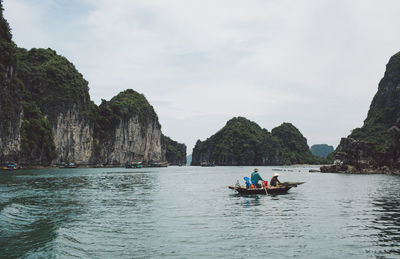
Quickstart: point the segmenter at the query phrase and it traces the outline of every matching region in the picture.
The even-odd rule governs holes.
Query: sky
[[[197,140],[205,140],[224,126],[229,119],[238,116],[244,116],[270,131],[284,122],[289,122],[296,126],[307,139],[309,145],[324,143],[337,146],[341,138],[350,134],[351,130],[362,125],[389,58],[400,50],[399,15],[400,1],[396,0],[218,0],[43,0],[4,0],[5,16],[11,26],[14,40],[19,47],[29,48],[51,48],[69,59],[89,82],[91,99],[98,104],[104,99],[109,100],[120,92],[130,88],[144,94],[157,112],[164,134],[179,142],[186,144],[190,155]]]

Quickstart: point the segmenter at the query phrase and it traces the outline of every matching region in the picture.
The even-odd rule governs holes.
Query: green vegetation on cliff
[[[163,144],[165,148],[166,152],[166,158],[169,164],[174,165],[186,165],[186,145],[184,144],[179,143],[164,135],[162,136],[163,140]]]
[[[96,129],[100,136],[104,136],[114,131],[115,128],[119,123],[121,119],[127,120],[135,115],[138,116],[138,119],[141,126],[142,134],[146,134],[145,130],[148,124],[152,122],[156,122],[158,127],[160,126],[157,115],[152,107],[143,94],[140,94],[132,89],[128,89],[120,93],[109,101],[103,100],[99,107],[98,112],[96,124]]]
[[[23,63],[18,60],[17,48],[12,41],[12,36],[10,27],[3,15],[2,1],[0,1],[0,82],[1,86],[0,93],[0,104],[1,136],[4,142],[8,141],[8,137],[19,127],[18,122],[22,119],[20,131],[20,154],[13,157],[2,157],[2,160],[16,160],[17,158],[24,163],[39,164],[49,164],[56,156],[53,134],[49,123],[43,115],[35,101],[33,101],[29,92],[25,90],[25,85],[21,79],[24,75],[24,71],[16,73],[18,65]]]
[[[12,41],[12,36],[10,27],[8,23],[4,18],[3,13],[2,1],[0,0],[0,82],[2,82],[6,79],[7,75],[10,71],[6,71],[8,67],[15,64],[15,45]]]
[[[11,31],[8,22],[4,19],[2,1],[0,0],[0,140],[0,162],[15,161],[19,158],[19,152],[18,148],[15,144],[15,142],[18,137],[19,129],[21,121],[20,116],[22,109],[21,99],[23,84],[15,76],[16,54],[15,55],[16,47],[12,40]]]
[[[7,21],[4,19],[3,12],[2,0],[0,0],[0,71],[3,73],[0,73],[0,81],[4,80],[6,68],[6,66],[10,65],[15,63],[15,45],[12,41],[12,36],[10,27]]]
[[[109,103],[110,103],[110,107],[116,115],[125,118],[130,118],[133,114],[138,116],[140,124],[142,125],[142,128],[145,128],[146,124],[152,121],[156,121],[158,124],[158,118],[153,108],[147,100],[144,95],[137,92],[131,89],[129,89],[120,93],[116,96],[111,99]]]
[[[259,125],[242,117],[232,118],[219,132],[204,141],[197,141],[196,145],[193,151],[193,159],[192,164],[195,165],[205,161],[212,162],[221,165],[270,165],[289,164],[318,163],[319,159],[312,155],[307,144],[306,140],[297,129],[289,123],[285,123],[274,129],[269,133],[266,129],[262,129]]]
[[[2,0],[0,0],[0,39],[9,42],[11,42],[12,38],[11,30],[9,25],[7,21],[5,19],[3,15],[3,11],[4,11],[3,7]]]
[[[57,154],[55,150],[55,147],[53,139],[53,133],[49,122],[43,115],[40,110],[34,102],[23,101],[23,106],[24,118],[22,122],[21,131],[21,146],[22,160],[24,163],[37,164],[43,164],[47,165],[51,163],[52,160],[56,158]]]
[[[56,119],[58,114],[70,109],[74,105],[81,111],[87,111],[93,104],[90,100],[88,83],[78,71],[73,64],[64,57],[57,54],[54,50],[48,49],[33,49],[29,50],[18,48],[17,52],[18,64],[17,62],[18,77],[23,81],[25,88],[32,96],[32,98],[40,108],[43,114],[46,114],[51,121]]]

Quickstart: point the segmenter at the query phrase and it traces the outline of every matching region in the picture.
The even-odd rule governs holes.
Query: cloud
[[[14,41],[18,42],[21,47],[26,47],[30,48],[32,46],[44,44],[46,45],[49,39],[45,31],[43,23],[41,19],[44,15],[44,11],[36,6],[27,3],[23,1],[17,1],[4,1],[5,16],[11,23],[11,28],[13,33],[13,37]]]
[[[393,0],[377,1],[329,1],[307,0],[298,1],[280,0],[256,0],[240,1],[236,0],[204,1],[179,0],[161,1],[96,0],[74,1],[5,0],[6,18],[10,21],[17,43],[25,47],[52,47],[72,61],[90,83],[92,98],[98,103],[101,98],[108,99],[125,89],[132,88],[144,94],[154,106],[159,115],[165,133],[175,139],[186,143],[190,150],[197,139],[207,137],[225,124],[226,120],[239,115],[248,117],[269,130],[285,121],[293,122],[308,139],[310,144],[317,143],[337,144],[342,136],[348,135],[351,129],[361,126],[390,56],[397,52],[400,45],[400,36],[397,32],[400,19],[396,12],[400,6],[400,2]]]

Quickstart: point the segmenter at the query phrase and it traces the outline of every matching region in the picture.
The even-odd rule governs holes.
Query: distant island
[[[329,154],[333,152],[334,151],[334,147],[326,144],[314,144],[316,145],[312,145],[310,149],[313,155],[320,157],[327,158]]]
[[[224,127],[215,134],[204,141],[198,140],[193,150],[191,165],[199,165],[203,162],[211,163],[217,165],[280,165],[303,164],[317,164],[324,163],[325,159],[314,156],[307,145],[307,141],[297,128],[289,123],[284,123],[270,132],[266,129],[262,129],[259,125],[243,117],[235,117],[228,121]]]
[[[373,99],[367,116],[362,127],[354,129],[350,135],[346,138],[342,138],[339,145],[334,152],[335,163],[333,165],[320,167],[322,172],[366,173],[391,173],[400,174],[400,51],[392,56],[386,66],[386,70],[384,76],[379,83],[378,90]]]
[[[141,162],[145,164],[170,162],[174,164],[186,163],[186,146],[170,139],[162,134],[161,127],[157,115],[145,96],[131,89],[122,92],[108,101],[103,100],[99,106],[90,99],[88,83],[71,62],[51,49],[33,49],[29,50],[18,48],[12,40],[11,30],[3,15],[2,1],[0,1],[0,80],[1,86],[0,94],[0,164],[12,162],[28,166],[45,166],[70,162],[80,165],[120,165],[127,162]]]

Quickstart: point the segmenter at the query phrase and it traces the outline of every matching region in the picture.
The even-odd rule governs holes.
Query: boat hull
[[[276,187],[269,187],[265,189],[263,188],[255,188],[251,189],[243,187],[233,186],[229,186],[230,189],[237,191],[238,194],[250,195],[255,194],[259,194],[263,195],[267,194],[284,194],[288,192],[288,190],[292,188],[292,186]]]

